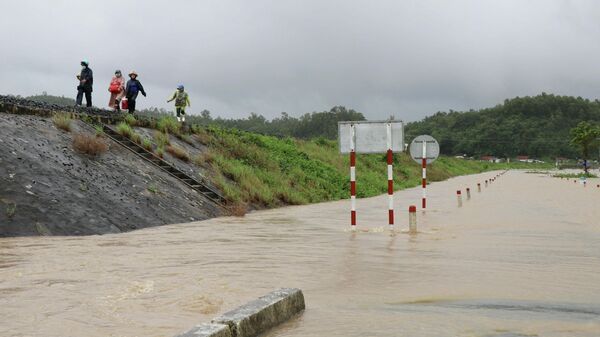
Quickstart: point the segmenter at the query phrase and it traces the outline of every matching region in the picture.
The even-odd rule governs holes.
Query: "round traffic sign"
[[[411,143],[409,148],[411,157],[418,163],[422,163],[422,159],[426,158],[427,165],[433,162],[439,157],[440,149],[438,142],[431,136],[427,135],[420,135],[415,138]]]

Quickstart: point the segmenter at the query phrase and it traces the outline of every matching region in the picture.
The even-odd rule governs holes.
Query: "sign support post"
[[[419,135],[410,143],[410,154],[414,161],[421,164],[422,172],[422,209],[426,209],[427,203],[427,196],[426,192],[427,184],[427,164],[430,164],[438,158],[440,150],[438,142],[432,137],[428,135]]]
[[[356,194],[357,189],[356,182],[356,158],[357,154],[381,153],[386,154],[388,185],[388,224],[393,231],[394,223],[394,201],[393,170],[393,152],[404,152],[404,125],[402,121],[389,120],[385,121],[346,121],[338,122],[338,129],[340,153],[350,155],[350,191],[351,207],[350,211],[351,215],[350,221],[352,230],[356,230],[357,225]]]
[[[392,139],[392,134],[391,125],[389,122],[386,126],[387,140],[387,163],[388,185],[388,221],[390,230],[393,230],[394,222],[394,199],[393,176],[393,162]]]
[[[350,179],[351,217],[351,224],[352,230],[355,230],[357,222],[356,219],[356,172],[355,168],[356,162],[356,147],[355,149],[356,141],[356,133],[355,124],[350,125],[351,130],[350,145]]]
[[[422,208],[425,209],[426,207],[426,184],[427,186],[426,179],[426,174],[427,158],[426,153],[427,155],[427,146],[426,142],[423,142],[422,151]]]

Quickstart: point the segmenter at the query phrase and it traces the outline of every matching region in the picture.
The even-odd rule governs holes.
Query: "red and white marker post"
[[[417,232],[416,210],[416,206],[412,205],[410,206],[409,207],[409,233],[414,234],[418,233]]]
[[[426,178],[426,174],[427,158],[426,154],[427,150],[427,146],[426,142],[423,142],[422,149],[422,208],[425,209],[426,207],[426,184],[427,186]]]
[[[427,206],[427,196],[426,192],[427,184],[427,165],[435,161],[439,155],[439,144],[434,138],[428,135],[419,135],[410,143],[410,155],[416,163],[421,164],[422,170],[422,196],[421,205],[423,210],[425,210]]]
[[[394,199],[393,176],[393,162],[392,139],[392,135],[391,124],[388,123],[386,127],[387,135],[387,163],[388,185],[388,221],[390,230],[393,230],[394,222]]]
[[[355,143],[356,137],[355,126],[351,125],[350,150],[350,181],[351,215],[351,226],[352,230],[356,229],[357,222],[356,213],[356,172],[355,168],[356,162],[356,152]]]

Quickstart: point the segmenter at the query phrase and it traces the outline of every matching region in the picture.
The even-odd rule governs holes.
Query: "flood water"
[[[281,286],[303,288],[308,308],[303,315],[266,334],[272,336],[600,336],[600,190],[592,180],[587,187],[566,180],[511,170],[486,188],[483,181],[496,173],[460,177],[428,186],[430,211],[418,213],[419,235],[412,236],[402,232],[392,236],[387,230],[387,196],[358,200],[358,233],[349,232],[349,200],[251,213],[244,218],[227,218],[141,230],[124,234],[70,238],[52,237],[0,239],[0,336],[93,336],[145,337],[172,336]],[[407,229],[409,203],[419,205],[420,188],[396,192],[397,229]],[[458,209],[455,191],[463,189],[464,205]],[[464,187],[471,187],[472,200],[466,200]],[[482,192],[477,193],[476,182],[482,182]]]

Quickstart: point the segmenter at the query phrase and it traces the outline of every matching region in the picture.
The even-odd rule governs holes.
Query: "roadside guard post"
[[[404,142],[403,121],[391,121],[351,121],[338,123],[339,145],[341,154],[349,154],[350,158],[350,186],[351,208],[351,226],[354,231],[357,225],[356,202],[356,154],[379,153],[386,153],[388,188],[388,224],[392,230],[394,224],[393,171],[393,153],[403,152],[404,148]]]
[[[422,208],[426,209],[426,187],[427,183],[426,176],[426,170],[427,164],[430,164],[438,158],[440,150],[438,142],[431,136],[427,135],[419,135],[410,143],[410,153],[413,160],[422,165]]]

